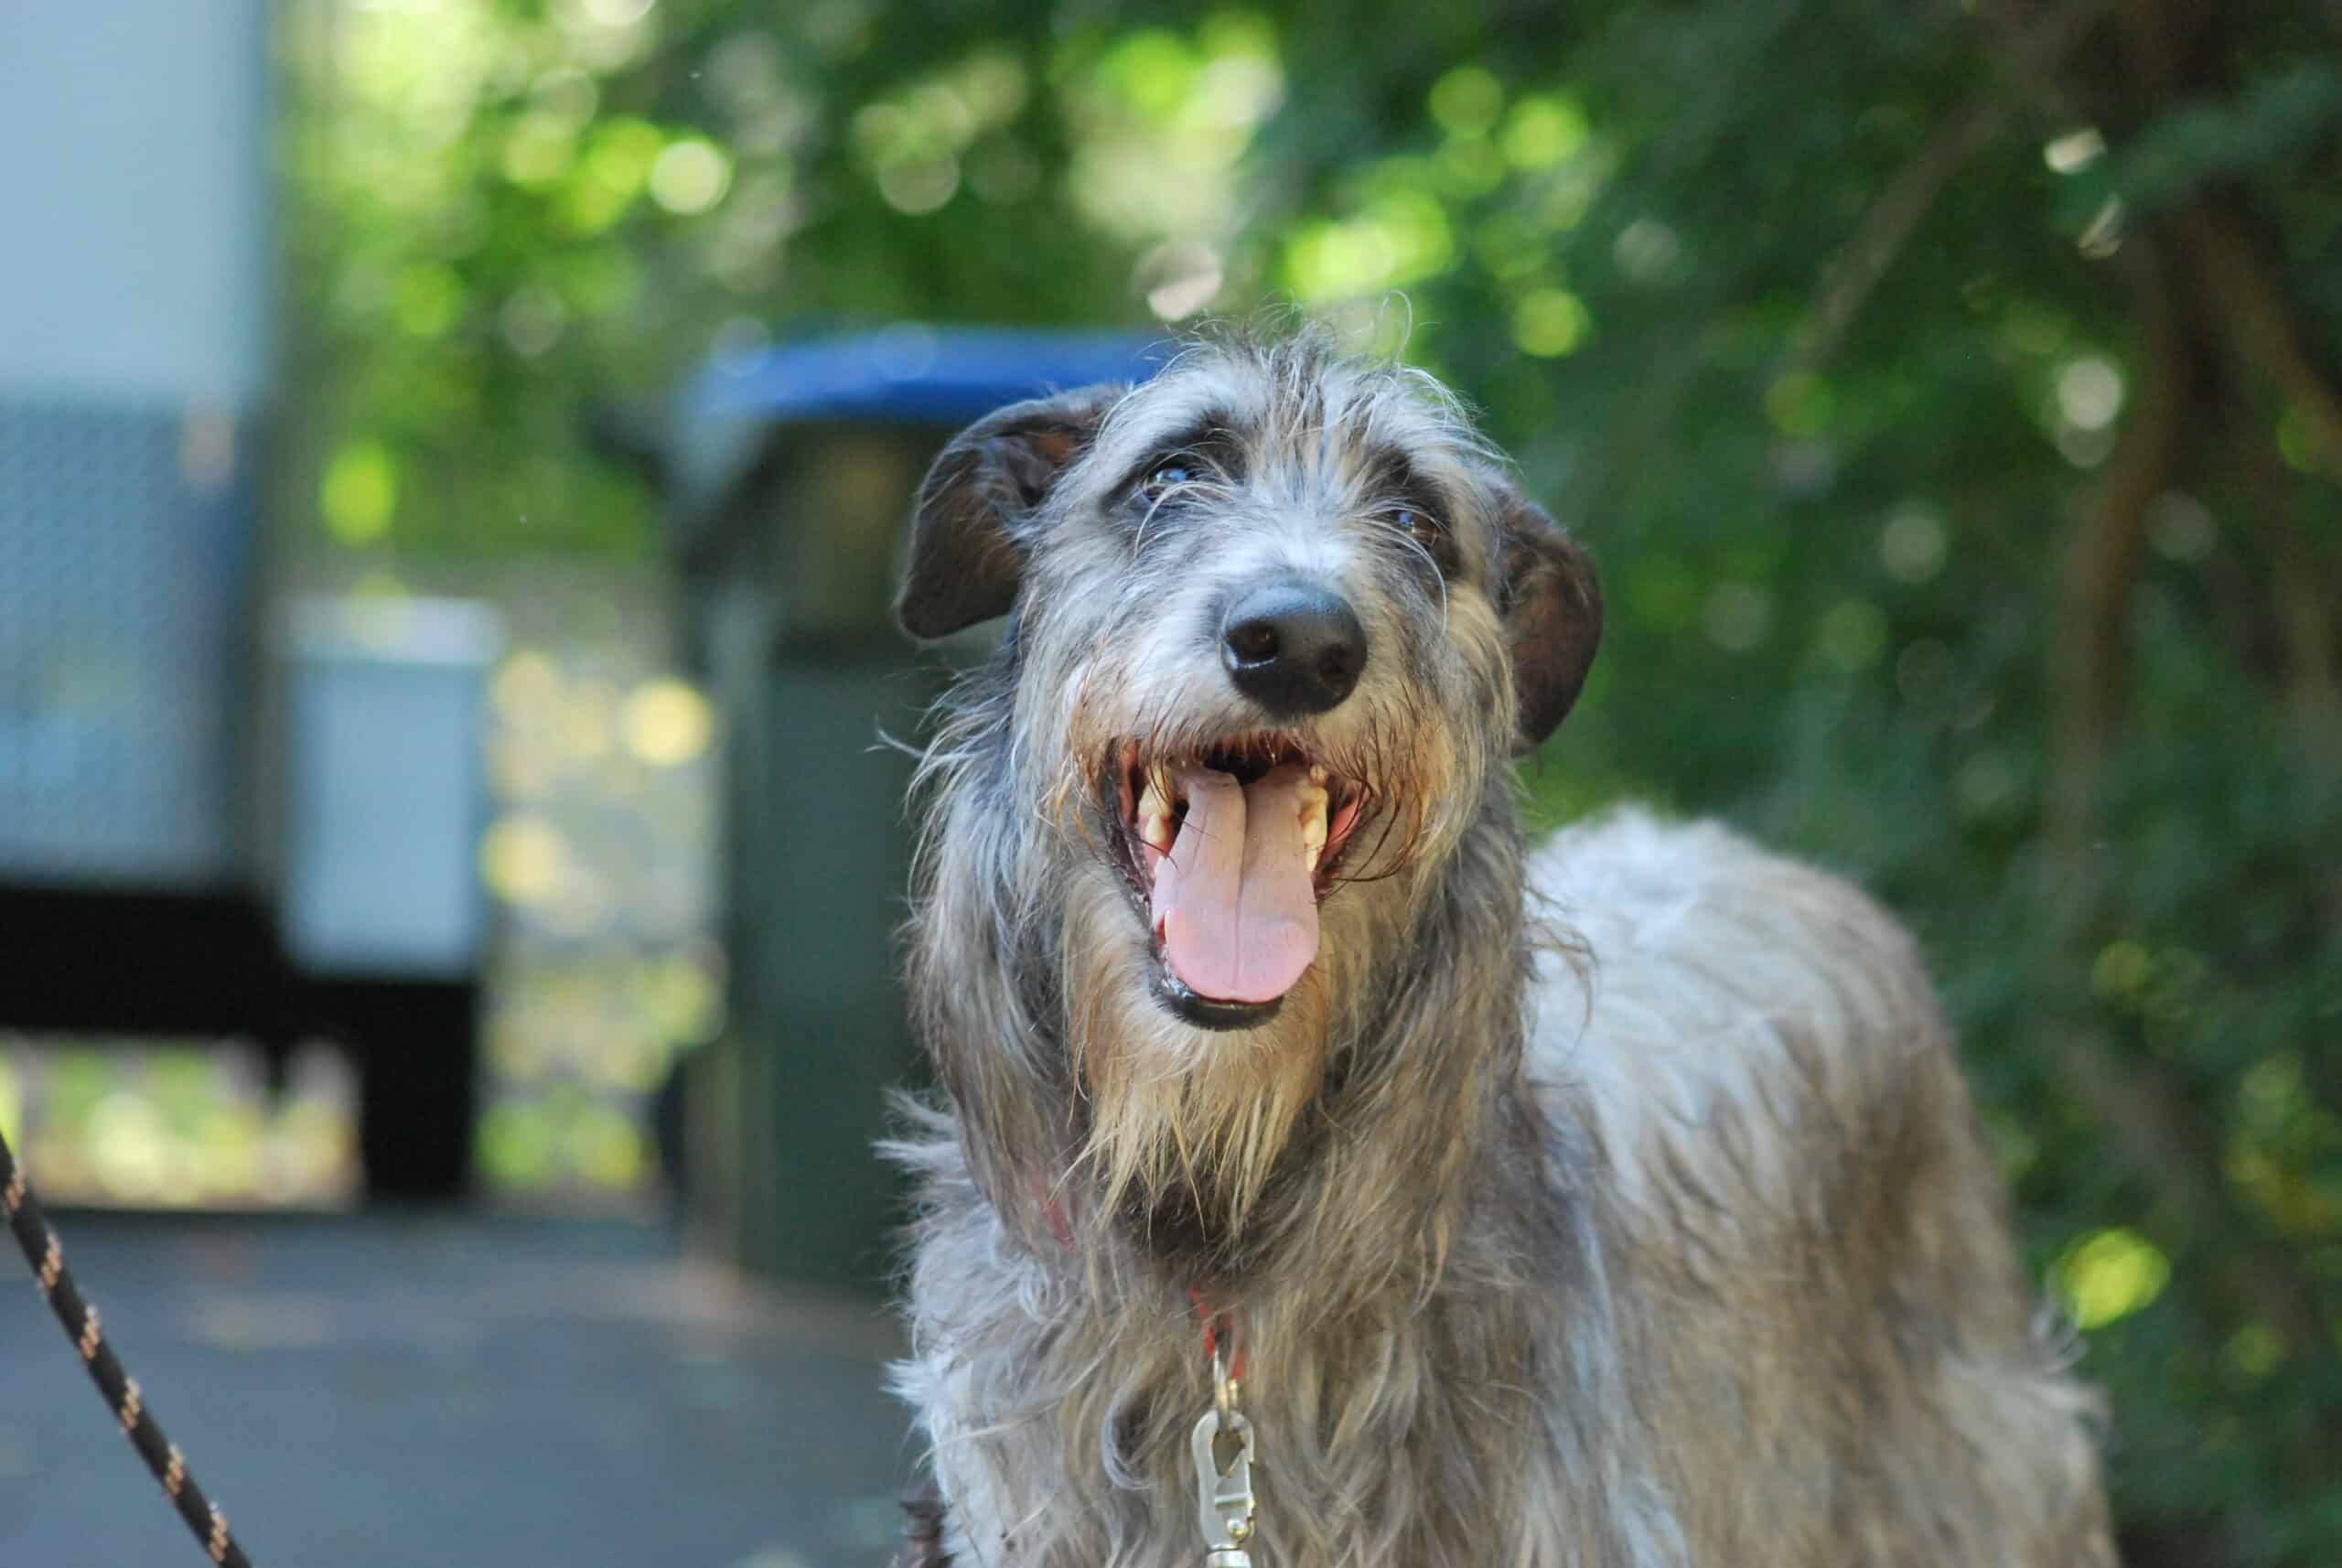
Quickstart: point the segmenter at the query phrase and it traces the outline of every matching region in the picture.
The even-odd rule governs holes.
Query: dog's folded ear
[[[1598,647],[1604,616],[1599,584],[1591,559],[1571,535],[1502,476],[1490,475],[1488,481],[1497,501],[1499,528],[1499,606],[1512,646],[1519,708],[1513,754],[1520,757],[1535,749],[1563,721],[1579,695]]]
[[[938,457],[919,489],[912,520],[903,583],[896,608],[904,629],[921,639],[938,639],[1007,612],[1014,605],[1024,564],[1023,530],[1066,467],[1090,446],[1106,412],[1127,389],[1120,383],[1105,383],[1006,406],[958,435]]]

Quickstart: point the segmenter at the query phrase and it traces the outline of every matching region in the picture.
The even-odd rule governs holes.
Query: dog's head
[[[1105,1144],[1142,1135],[1117,1119],[1187,1122],[1173,1138],[1236,1139],[1254,1166],[1314,1089],[1351,1010],[1386,994],[1431,881],[1507,785],[1506,761],[1550,734],[1574,702],[1598,642],[1601,607],[1591,565],[1573,541],[1516,488],[1446,395],[1418,373],[1344,360],[1305,339],[1197,347],[1144,386],[1090,388],[1003,409],[960,435],[939,458],[917,502],[899,614],[914,636],[938,639],[988,618],[1013,616],[998,658],[1008,682],[996,712],[1033,856],[1019,880],[1062,916],[1057,951],[1067,1024],[1101,1122],[1091,1144],[1128,1176],[1146,1162]]]

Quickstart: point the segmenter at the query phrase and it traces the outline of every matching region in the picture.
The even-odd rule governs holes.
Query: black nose
[[[1276,718],[1294,718],[1327,712],[1341,703],[1356,687],[1369,655],[1365,630],[1349,604],[1338,595],[1310,584],[1287,579],[1256,587],[1242,594],[1229,609],[1222,626],[1223,657],[1236,686]]]

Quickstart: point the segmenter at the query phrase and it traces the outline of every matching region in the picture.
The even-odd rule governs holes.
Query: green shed
[[[891,607],[900,541],[918,484],[950,435],[998,406],[1059,388],[1145,377],[1156,365],[1151,340],[1125,335],[895,327],[865,335],[804,341],[713,363],[682,395],[660,457],[669,499],[668,539],[683,589],[690,660],[724,721],[722,935],[728,956],[728,1027],[687,1065],[681,1132],[685,1214],[695,1241],[757,1273],[861,1294],[883,1289],[903,1216],[899,1182],[871,1151],[885,1124],[886,1090],[917,1080],[893,939],[904,912],[910,835],[902,807],[912,759],[887,739],[910,740],[948,670],[913,649],[893,624]]]

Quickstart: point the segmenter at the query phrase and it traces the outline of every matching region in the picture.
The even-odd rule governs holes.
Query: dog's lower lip
[[[1169,1010],[1187,1023],[1202,1028],[1223,1031],[1257,1027],[1272,1020],[1282,1007],[1283,996],[1259,1003],[1226,1002],[1206,997],[1189,988],[1159,964],[1155,975],[1156,998]]]

